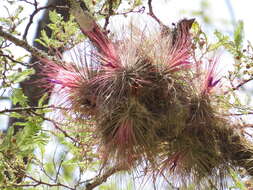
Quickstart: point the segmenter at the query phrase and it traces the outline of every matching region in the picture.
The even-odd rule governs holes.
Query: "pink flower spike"
[[[189,31],[195,19],[191,19],[189,20],[184,19],[179,22],[177,27],[174,32],[175,32],[175,34],[172,39],[172,44],[169,50],[168,51],[168,57],[169,55],[168,62],[169,70],[176,71],[180,69],[183,69],[191,67],[191,63],[189,60],[191,56],[190,52],[192,43],[191,40],[191,35]]]
[[[79,86],[79,82],[82,80],[81,77],[77,71],[75,71],[74,65],[65,63],[59,64],[44,58],[39,60],[45,65],[43,65],[41,75],[45,77],[46,78],[42,81],[42,84],[46,84],[47,86],[44,87],[51,89],[56,85],[60,85],[63,88],[78,88]]]
[[[208,87],[211,88],[215,87],[219,82],[221,79],[216,80],[214,81],[212,76],[210,76],[210,78],[208,80]]]
[[[51,83],[58,84],[62,85],[63,84],[62,81],[57,80],[53,79],[46,79],[47,81]]]
[[[212,89],[219,83],[221,79],[216,79],[214,78],[218,76],[214,76],[217,74],[216,71],[217,59],[213,60],[209,60],[208,67],[206,68],[207,70],[205,73],[204,77],[204,81],[202,87],[202,94],[209,94]]]
[[[113,43],[111,42],[106,34],[100,27],[96,22],[94,18],[90,15],[88,11],[84,10],[86,9],[82,2],[75,1],[71,1],[70,4],[70,12],[74,15],[77,22],[78,23],[83,34],[86,35],[93,44],[98,50],[99,53],[112,63],[116,68],[118,64],[119,64],[118,59]]]
[[[108,65],[104,65],[106,66],[114,68],[119,67],[119,63],[115,48],[112,42],[110,41],[105,33],[101,31],[100,27],[95,23],[94,22],[94,26],[92,30],[91,31],[87,31],[83,30],[82,31],[94,44],[98,49],[101,54],[101,57],[105,57],[106,60],[108,60]]]

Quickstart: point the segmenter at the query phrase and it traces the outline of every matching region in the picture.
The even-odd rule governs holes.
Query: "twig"
[[[26,0],[20,0],[18,1],[25,2],[26,3],[34,6],[35,4],[30,2]]]
[[[55,182],[57,182],[59,177],[62,166],[64,159],[62,159],[59,164],[56,175],[55,180]]]
[[[253,80],[253,78],[249,78],[251,79],[244,80],[236,86],[233,87],[229,90],[224,92],[224,94],[226,94],[232,90],[233,91],[237,90],[244,85],[249,82]]]
[[[155,20],[160,24],[163,24],[161,22],[156,16],[153,11],[152,2],[152,0],[148,0],[148,4],[149,12],[148,14]]]
[[[0,114],[5,113],[16,112],[31,111],[42,109],[52,108],[56,108],[58,107],[50,106],[46,106],[42,107],[23,107],[19,108],[5,109],[0,111]]]
[[[47,5],[49,6],[39,7],[39,9],[36,5],[35,8],[34,12],[30,15],[30,16],[28,24],[26,26],[25,31],[22,38],[24,39],[22,40],[26,40],[27,36],[29,30],[31,25],[32,25],[34,18],[35,15],[39,12],[44,9],[47,9],[53,6],[51,5]]]
[[[4,39],[8,40],[16,45],[21,47],[28,51],[29,52],[34,56],[38,58],[45,58],[49,59],[50,58],[52,60],[56,61],[58,60],[54,57],[49,56],[48,54],[38,49],[37,48],[30,45],[24,40],[21,40],[17,38],[11,34],[7,32],[3,31],[2,27],[0,27],[0,37],[1,35]]]
[[[72,190],[76,190],[73,188],[68,186],[61,183],[57,183],[53,184],[47,183],[40,180],[37,180],[37,179],[30,176],[25,176],[35,182],[37,183],[29,186],[34,186],[45,185],[51,187],[59,187],[59,186]]]
[[[145,10],[145,7],[143,6],[141,7],[137,10],[132,9],[128,11],[124,12],[115,12],[110,16],[116,16],[121,15],[125,16],[131,13],[138,13],[143,14]],[[106,16],[105,17],[109,14],[102,13],[100,9],[98,12],[95,13],[98,14],[102,16]]]
[[[70,135],[64,130],[58,126],[57,122],[52,120],[52,119],[45,117],[44,115],[38,114],[34,112],[32,113],[34,114],[41,117],[43,120],[48,121],[52,123],[54,127],[62,133],[63,133],[63,135],[71,140],[75,143],[76,143],[81,146],[84,144],[82,143],[76,139],[74,138]]]
[[[48,174],[43,165],[43,163],[42,163],[38,160],[36,161],[40,162],[38,164],[40,168],[40,169],[43,173],[44,174],[52,181],[54,181],[54,179]]]
[[[231,89],[233,90],[237,90],[245,84],[252,80],[253,80],[253,78],[249,78],[251,79],[244,80],[239,84],[236,86]]]
[[[0,100],[10,100],[10,97],[6,96],[0,96]]]
[[[109,23],[110,18],[113,14],[113,0],[109,0],[108,4],[109,2],[109,8],[107,16],[105,18],[105,22],[104,27],[103,27],[106,32],[107,27]]]
[[[20,61],[15,60],[14,58],[9,55],[5,54],[1,51],[0,52],[0,56],[6,57],[6,58],[15,63],[22,64],[20,65],[27,66],[31,64],[27,64]]]
[[[35,178],[24,174],[24,177],[29,179],[33,181],[31,182],[27,182],[27,184],[17,184],[5,185],[1,185],[0,188],[1,189],[17,187],[35,187],[39,186],[44,185],[51,187],[63,187],[67,189],[74,190],[76,190],[75,189],[71,187],[64,184],[57,182],[59,183],[49,183],[45,182],[40,179],[39,180]],[[21,172],[21,173],[25,173],[25,170],[24,170],[19,167],[18,168],[14,165],[11,163],[9,163],[9,159],[7,157],[7,162],[9,167],[14,171]],[[5,156],[4,153],[3,155]]]
[[[163,24],[154,13],[153,11],[152,0],[148,0],[148,8],[149,10],[148,15],[149,15],[156,21],[157,21],[160,26],[161,26],[162,30],[166,31],[167,29],[169,31],[170,30],[169,27]]]

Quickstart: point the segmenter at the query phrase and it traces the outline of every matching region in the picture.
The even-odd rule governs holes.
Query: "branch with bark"
[[[162,23],[162,22],[155,14],[153,10],[152,2],[153,2],[152,0],[148,0],[148,11],[149,9],[148,15],[152,17],[160,26],[162,30],[165,34],[170,32],[170,28]]]
[[[108,178],[116,173],[124,170],[124,167],[120,166],[122,167],[118,166],[120,167],[115,167],[108,169],[105,173],[100,176],[98,176],[91,180],[93,181],[86,184],[86,189],[84,190],[91,190],[95,188],[108,180]]]
[[[9,41],[20,47],[24,48],[26,50],[34,56],[40,58],[47,57],[51,57],[44,52],[38,49],[37,48],[30,45],[24,40],[19,39],[13,35],[5,31],[4,31],[2,27],[0,27],[0,36]]]
[[[38,110],[48,109],[50,108],[57,109],[57,107],[53,106],[49,105],[51,106],[36,107],[24,107],[18,108],[18,107],[10,109],[8,109],[0,110],[0,114],[6,113],[17,112],[28,112]]]

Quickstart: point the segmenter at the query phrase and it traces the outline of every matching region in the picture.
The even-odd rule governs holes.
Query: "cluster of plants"
[[[90,190],[98,186],[102,189],[113,188],[102,184],[110,177],[119,173],[134,173],[135,177],[145,179],[152,175],[152,183],[156,184],[161,180],[171,188],[219,189],[231,187],[245,189],[251,185],[250,181],[241,180],[241,175],[253,176],[252,163],[253,149],[250,133],[246,130],[252,126],[244,118],[252,113],[251,108],[241,102],[237,92],[246,84],[252,80],[252,47],[250,43],[245,45],[243,35],[243,23],[239,22],[232,37],[215,30],[216,42],[211,42],[195,19],[182,19],[172,26],[165,26],[154,13],[151,0],[145,1],[66,1],[64,5],[50,4],[43,7],[36,1],[5,1],[8,16],[0,18],[0,65],[1,99],[11,99],[12,108],[0,108],[0,114],[5,115],[15,120],[1,136],[0,153],[0,189],[75,189],[84,188]],[[159,24],[147,30],[143,30],[132,24],[124,31],[120,30],[124,35],[111,34],[108,28],[112,17],[134,14],[144,15],[146,10],[149,19]],[[35,40],[35,45],[29,45],[27,38],[34,17],[40,10],[49,10],[49,23],[40,33],[40,37]],[[218,72],[222,64],[222,57],[214,53],[222,48],[234,58],[234,67],[227,73]],[[22,18],[23,7],[18,5],[22,2],[35,8],[28,18]],[[26,55],[17,57],[12,46],[19,46],[27,51]],[[63,59],[65,50],[72,52],[73,60],[69,61]],[[88,49],[75,48],[80,43],[90,41]],[[26,22],[25,32],[21,34],[18,29]],[[59,8],[66,11],[66,18],[58,13]],[[104,20],[104,26],[98,25],[97,20]],[[17,11],[11,12],[8,7],[16,7]],[[128,188],[134,187],[130,181]],[[51,149],[52,144],[59,148]],[[36,89],[30,92],[30,86]],[[28,57],[33,57],[33,63]],[[39,94],[33,93],[40,90]]]

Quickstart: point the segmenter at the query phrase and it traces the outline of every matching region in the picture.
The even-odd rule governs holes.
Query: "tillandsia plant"
[[[178,22],[173,30],[165,29],[151,33],[146,33],[133,26],[129,34],[120,39],[112,38],[80,7],[76,1],[70,1],[70,8],[78,23],[82,32],[88,37],[96,49],[85,55],[91,62],[84,61],[80,64],[68,62],[55,62],[44,57],[39,59],[44,63],[43,74],[47,76],[46,80],[53,86],[57,86],[63,99],[61,105],[66,107],[68,116],[73,118],[72,122],[78,121],[87,125],[87,121],[93,120],[95,124],[95,133],[100,142],[98,150],[105,170],[110,166],[118,166],[127,171],[141,168],[149,174],[157,176],[162,176],[169,179],[173,178],[180,186],[186,186],[192,183],[196,183],[198,188],[202,189],[207,186],[223,188],[230,169],[241,167],[246,169],[250,175],[253,175],[252,165],[253,149],[251,143],[239,132],[240,124],[232,121],[227,115],[232,107],[224,108],[217,89],[221,82],[216,73],[216,66],[220,61],[213,59],[206,62],[196,62],[193,58],[193,42],[190,30],[195,19],[184,19]]]

